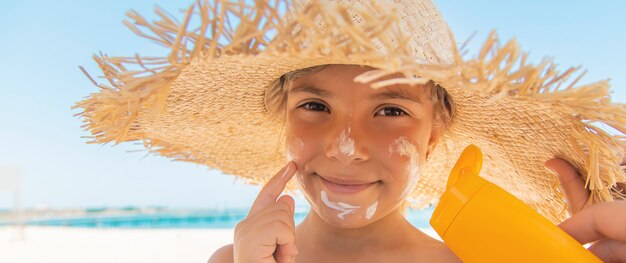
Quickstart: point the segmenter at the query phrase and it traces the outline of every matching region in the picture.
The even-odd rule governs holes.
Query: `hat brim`
[[[626,106],[608,102],[608,83],[602,82],[576,88],[560,89],[553,86],[562,82],[572,73],[560,74],[548,64],[536,66],[524,63],[514,69],[508,67],[522,57],[514,41],[502,46],[494,45],[495,39],[490,37],[479,57],[467,60],[462,59],[455,48],[455,60],[450,64],[428,65],[406,62],[413,54],[371,58],[376,54],[363,52],[364,56],[341,56],[323,49],[318,52],[305,52],[297,46],[229,54],[222,49],[221,54],[206,52],[214,47],[202,43],[196,33],[196,39],[186,34],[196,45],[179,59],[168,58],[169,63],[159,71],[152,69],[136,74],[119,66],[123,58],[95,57],[114,87],[106,87],[75,106],[84,109],[81,115],[86,123],[85,127],[94,135],[94,142],[102,143],[140,140],[151,151],[173,159],[197,163],[244,178],[247,182],[261,183],[285,164],[284,123],[270,115],[264,104],[265,91],[270,83],[289,71],[325,64],[354,64],[371,66],[391,73],[401,73],[405,76],[419,76],[442,84],[454,99],[456,106],[456,117],[453,125],[440,141],[422,170],[420,181],[410,197],[415,207],[425,207],[436,202],[444,190],[449,171],[465,146],[473,143],[483,150],[485,159],[481,175],[510,192],[556,223],[565,213],[562,198],[556,189],[559,181],[542,166],[546,160],[555,156],[566,159],[581,171],[595,200],[608,200],[621,196],[613,188],[616,182],[626,182],[626,176],[619,166],[625,144],[623,140],[598,130],[594,123],[606,123],[623,132],[626,128]],[[180,53],[180,45],[172,42],[172,54]],[[353,35],[355,43],[371,35]],[[139,57],[135,63],[145,64]],[[284,37],[279,30],[276,38]],[[218,40],[206,39],[210,44]],[[170,25],[177,29],[182,25]]]

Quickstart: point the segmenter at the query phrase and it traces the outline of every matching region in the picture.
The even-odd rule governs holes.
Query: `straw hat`
[[[461,56],[447,25],[433,4],[427,0],[350,0],[297,2],[285,1],[225,1],[218,0],[209,2],[200,1],[188,9],[184,20],[180,22],[160,9],[156,10],[162,21],[150,23],[134,12],[127,13],[132,22],[124,21],[137,34],[170,48],[171,52],[164,58],[93,56],[110,84],[100,84],[91,79],[100,89],[75,105],[94,143],[141,141],[150,152],[178,160],[198,163],[244,179],[252,183],[262,183],[285,163],[284,123],[270,115],[264,104],[265,91],[269,84],[284,74],[294,70],[324,64],[355,64],[371,66],[377,70],[358,77],[357,81],[371,83],[374,88],[395,83],[421,83],[425,80],[433,80],[445,87],[456,103],[456,116],[453,124],[431,154],[416,188],[410,196],[414,207],[419,208],[434,204],[443,192],[449,171],[462,150],[467,144],[475,144],[483,150],[485,158],[482,176],[509,191],[553,221],[561,220],[566,212],[556,177],[543,167],[544,161],[555,156],[563,158],[578,168],[586,179],[593,201],[610,200],[623,197],[616,188],[616,182],[626,182],[626,176],[620,166],[626,142],[626,105],[611,102],[606,80],[577,87],[577,80],[567,81],[577,70],[572,68],[559,73],[550,62],[533,65],[526,62],[526,56],[514,41],[501,45],[494,33],[489,37],[477,57],[467,58]],[[623,135],[612,136],[597,127],[602,124],[612,126]],[[389,81],[389,76],[402,76]],[[384,76],[388,81],[376,81]]]

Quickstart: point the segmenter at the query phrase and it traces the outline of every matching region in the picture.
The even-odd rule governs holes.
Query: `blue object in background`
[[[148,214],[118,215],[113,216],[109,215],[100,215],[62,218],[35,220],[27,221],[27,225],[40,226],[54,226],[69,227],[92,228],[234,228],[236,224],[246,217],[248,210],[240,209],[231,209],[229,210],[219,211],[191,212],[181,213],[171,212]],[[430,228],[429,221],[434,209],[430,208],[422,211],[408,210],[405,216],[410,223],[418,228]],[[308,212],[304,211],[297,211],[295,214],[295,221],[297,225],[305,218]],[[0,223],[0,226],[7,225],[7,223]]]

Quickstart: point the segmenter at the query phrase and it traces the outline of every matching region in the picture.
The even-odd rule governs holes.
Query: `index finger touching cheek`
[[[292,162],[290,162],[284,167],[266,183],[259,193],[250,210],[249,214],[253,214],[266,207],[274,204],[286,186],[288,182],[294,175],[296,170],[295,164]]]

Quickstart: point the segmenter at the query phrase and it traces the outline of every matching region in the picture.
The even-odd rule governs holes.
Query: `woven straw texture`
[[[250,183],[263,183],[285,163],[284,124],[270,115],[264,105],[264,95],[268,84],[289,71],[324,64],[357,64],[378,68],[359,77],[355,81],[370,83],[376,88],[396,83],[422,83],[426,78],[442,84],[454,98],[457,109],[455,121],[431,155],[410,198],[414,207],[419,208],[434,204],[443,192],[449,171],[465,146],[473,143],[483,150],[485,158],[482,176],[509,191],[555,223],[565,217],[566,212],[556,177],[542,166],[544,161],[555,156],[564,158],[577,167],[586,180],[594,202],[624,197],[616,188],[616,182],[626,182],[626,176],[620,166],[626,144],[623,136],[626,131],[626,105],[611,103],[607,81],[577,86],[576,68],[560,72],[549,61],[536,65],[529,64],[515,42],[500,44],[494,33],[490,36],[477,56],[470,58],[462,57],[446,24],[432,3],[426,0],[396,1],[319,1],[290,3],[282,1],[224,1],[198,2],[189,8],[182,23],[161,10],[156,10],[163,20],[151,23],[132,11],[126,24],[138,34],[170,48],[172,52],[163,58],[94,56],[109,84],[94,83],[101,89],[76,104],[86,128],[92,135],[92,143],[139,141],[151,152],[178,160],[202,164],[239,177]],[[623,135],[614,136],[596,127],[601,124],[613,127]],[[402,75],[383,82],[379,78]]]

